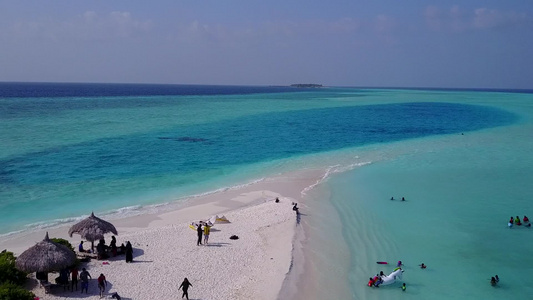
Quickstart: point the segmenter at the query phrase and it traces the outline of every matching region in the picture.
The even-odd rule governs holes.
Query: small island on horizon
[[[317,88],[324,87],[320,84],[292,84],[289,86],[293,87],[302,88]]]

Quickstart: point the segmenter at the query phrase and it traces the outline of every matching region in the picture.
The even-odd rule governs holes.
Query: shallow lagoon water
[[[383,271],[390,274],[399,259],[405,264],[403,280],[407,285],[406,296],[410,299],[501,299],[511,297],[521,297],[533,293],[533,279],[521,275],[532,272],[533,264],[529,249],[533,247],[532,229],[521,226],[506,227],[510,216],[532,216],[533,205],[529,198],[533,191],[530,182],[533,177],[533,159],[529,153],[533,147],[530,137],[532,131],[532,96],[508,94],[476,96],[465,94],[459,96],[518,114],[520,121],[513,125],[464,133],[418,139],[353,149],[350,154],[372,162],[349,171],[333,175],[310,196],[312,207],[325,198],[329,199],[336,209],[342,229],[342,240],[330,238],[328,233],[336,229],[325,222],[318,224],[309,218],[310,227],[326,227],[312,232],[309,243],[330,252],[331,247],[348,248],[350,252],[343,262],[331,260],[337,269],[336,274],[324,272],[318,281],[334,277],[345,282],[343,289],[350,292],[352,299],[398,299],[402,294],[400,283],[375,289],[366,286],[369,277]],[[498,274],[501,280],[497,287],[489,286],[490,277]],[[418,267],[422,262],[429,266],[424,271]],[[388,261],[390,265],[378,265],[375,261]],[[327,295],[318,288],[318,299]],[[328,264],[327,260],[313,264]],[[312,243],[320,238],[322,243]]]

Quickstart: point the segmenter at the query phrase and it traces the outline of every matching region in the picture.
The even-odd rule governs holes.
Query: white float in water
[[[382,276],[381,279],[382,279],[382,283],[379,285],[388,285],[396,282],[402,280],[402,275],[404,271],[400,268],[397,268],[390,274],[386,276]]]

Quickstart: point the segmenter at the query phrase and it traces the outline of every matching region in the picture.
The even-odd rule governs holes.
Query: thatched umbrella
[[[76,255],[72,250],[65,246],[54,242],[50,240],[47,232],[44,240],[29,248],[17,257],[15,265],[19,270],[30,273],[33,272],[43,272],[58,271],[73,265],[76,261]]]
[[[74,225],[69,229],[69,234],[71,238],[74,233],[80,234],[82,238],[87,240],[91,242],[91,247],[94,251],[94,241],[99,240],[104,238],[104,234],[108,233],[112,233],[118,235],[116,228],[112,224],[97,217],[92,212],[91,215],[87,218]]]

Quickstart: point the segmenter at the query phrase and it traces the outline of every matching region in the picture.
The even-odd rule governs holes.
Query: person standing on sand
[[[80,272],[81,288],[81,293],[83,293],[84,288],[86,292],[87,295],[88,291],[88,288],[89,278],[93,279],[92,278],[91,276],[85,268],[83,268],[81,274]]]
[[[178,290],[180,290],[183,286],[183,291],[182,298],[185,297],[186,297],[187,300],[189,300],[188,295],[188,290],[189,286],[193,286],[192,285],[188,280],[187,278],[184,278],[184,280],[181,284]]]
[[[207,245],[208,243],[209,236],[210,232],[210,226],[206,225],[204,227],[204,244]]]
[[[97,280],[98,280],[98,284],[100,292],[100,297],[103,297],[103,292],[104,294],[105,290],[107,284],[105,276],[101,273]]]
[[[117,255],[117,251],[116,240],[115,236],[112,236],[112,240],[110,244],[110,249],[111,247],[113,257],[115,257]]]
[[[134,261],[133,260],[133,251],[131,243],[128,240],[125,249],[126,258],[125,256],[126,263]]]
[[[76,288],[76,292],[78,289],[78,284],[77,286],[78,280],[78,268],[76,267],[74,267],[70,269],[71,275],[71,291],[74,291],[74,287]]]
[[[202,245],[202,239],[203,231],[201,225],[202,224],[198,224],[197,231],[198,236],[197,245],[198,247],[198,245]]]

